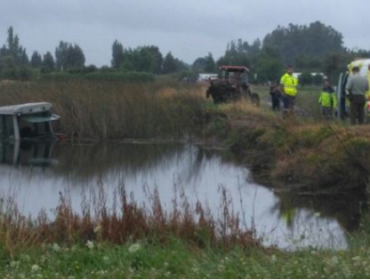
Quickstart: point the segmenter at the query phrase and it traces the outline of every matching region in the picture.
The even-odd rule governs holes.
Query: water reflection
[[[295,212],[298,209],[305,209],[309,210],[316,215],[336,219],[341,226],[349,233],[353,233],[359,229],[361,220],[361,214],[368,210],[367,195],[365,192],[356,192],[354,193],[337,194],[333,193],[329,195],[311,197],[307,195],[300,195],[296,193],[279,193],[275,194],[279,197],[278,203],[273,207],[272,212],[277,211],[281,214],[279,215],[286,217],[288,224],[292,229],[295,225],[293,221]]]
[[[102,185],[107,195],[107,203],[113,203],[113,191],[124,183],[127,191],[132,193],[140,204],[149,202],[143,191],[143,186],[150,190],[157,189],[164,207],[171,209],[175,186],[182,188],[189,201],[194,204],[198,200],[207,205],[216,217],[221,214],[219,207],[221,197],[219,191],[220,186],[226,187],[233,202],[234,211],[239,213],[244,225],[249,228],[254,227],[258,235],[264,238],[265,244],[274,244],[286,248],[294,248],[308,245],[313,246],[343,248],[347,246],[346,233],[358,229],[361,212],[365,210],[366,201],[362,195],[352,196],[328,196],[324,198],[309,198],[295,194],[275,193],[269,189],[251,181],[248,169],[236,163],[229,155],[225,156],[222,152],[209,150],[192,145],[170,144],[126,144],[108,143],[104,145],[86,144],[61,144],[55,145],[34,143],[27,146],[21,146],[6,144],[1,144],[0,189],[4,195],[13,195],[23,212],[35,216],[43,208],[48,211],[57,205],[59,192],[68,192],[71,197],[72,204],[76,211],[80,211],[81,195],[97,188]]]
[[[8,164],[16,166],[18,165],[27,166],[48,166],[57,164],[57,160],[52,158],[51,154],[52,154],[53,143],[31,142],[20,142],[18,141],[14,143],[4,142],[0,142],[0,163],[4,164]]]

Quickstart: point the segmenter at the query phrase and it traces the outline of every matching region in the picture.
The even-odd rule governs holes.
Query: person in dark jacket
[[[280,87],[279,83],[274,83],[270,88],[270,92],[272,104],[272,110],[275,111],[280,111],[280,106],[281,94]]]

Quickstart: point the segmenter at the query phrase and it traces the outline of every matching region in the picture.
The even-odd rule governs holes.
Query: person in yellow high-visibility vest
[[[318,101],[321,106],[321,109],[322,117],[326,119],[330,119],[333,117],[333,113],[337,105],[337,100],[335,91],[334,91],[329,80],[325,80],[324,82],[324,86],[322,90]]]
[[[285,116],[287,114],[293,114],[294,110],[295,100],[297,93],[298,79],[293,76],[293,74],[294,70],[292,66],[288,66],[287,68],[287,72],[282,76],[280,81],[281,89],[282,94],[283,93],[284,112]]]

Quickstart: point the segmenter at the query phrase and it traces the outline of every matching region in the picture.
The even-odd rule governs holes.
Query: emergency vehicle
[[[351,62],[348,66],[348,71],[345,73],[341,73],[339,79],[337,89],[337,96],[338,104],[337,106],[338,118],[343,119],[347,117],[349,113],[349,109],[348,102],[346,98],[346,84],[350,75],[352,75],[352,71],[353,67],[357,66],[360,70],[359,74],[367,78],[370,85],[370,70],[369,72],[370,59],[358,59]],[[370,113],[370,89],[366,94],[367,101],[366,104],[366,112],[369,117]]]

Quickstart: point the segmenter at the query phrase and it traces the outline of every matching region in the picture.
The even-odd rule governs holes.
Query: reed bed
[[[210,210],[199,202],[191,206],[180,187],[175,186],[175,193],[172,203],[172,209],[166,212],[163,208],[157,191],[144,190],[150,205],[139,205],[135,200],[132,194],[128,195],[125,190],[124,186],[116,189],[112,206],[106,206],[106,195],[102,183],[99,190],[84,193],[81,204],[82,210],[80,214],[72,209],[68,194],[60,194],[60,203],[53,211],[55,216],[51,219],[45,211],[41,211],[36,219],[25,216],[19,210],[13,199],[9,198],[2,200],[0,216],[0,241],[1,247],[10,253],[26,247],[37,246],[44,244],[84,244],[88,242],[96,242],[122,245],[127,243],[142,241],[164,245],[174,238],[181,240],[192,246],[199,248],[212,247],[226,249],[237,245],[243,248],[260,246],[259,242],[254,236],[254,231],[243,228],[237,214],[233,213],[232,203],[225,189],[220,187],[220,205],[221,213],[218,218],[211,215]]]
[[[172,87],[167,87],[158,83],[131,83],[115,81],[97,81],[69,80],[65,82],[57,81],[17,82],[3,83],[0,87],[0,106],[23,103],[47,101],[53,104],[55,112],[62,117],[59,125],[58,130],[67,134],[69,138],[85,138],[101,140],[110,139],[137,138],[180,138],[193,132],[202,116],[202,105],[206,101],[201,87],[186,87],[178,85],[176,89]]]

